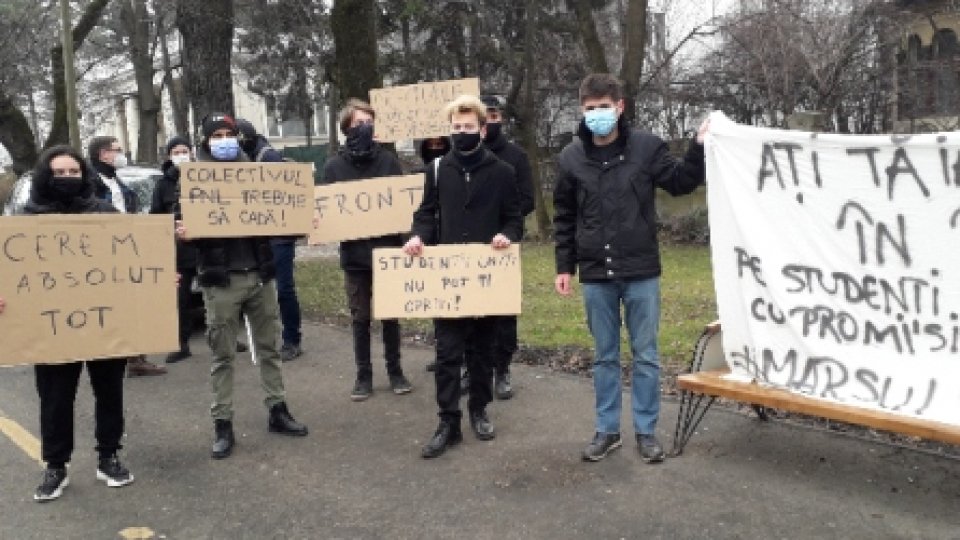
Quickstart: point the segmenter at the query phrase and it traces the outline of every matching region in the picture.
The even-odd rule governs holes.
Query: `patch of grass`
[[[717,318],[708,246],[664,245],[662,249],[663,264],[660,345],[662,363],[666,370],[674,371],[688,364],[694,342],[705,324]],[[523,313],[519,320],[519,338],[522,346],[538,349],[591,349],[593,343],[586,326],[580,286],[576,283],[572,297],[562,297],[554,292],[555,267],[553,245],[525,243],[522,249],[523,293]],[[298,262],[296,273],[299,299],[305,314],[313,318],[346,326],[350,319],[343,286],[343,275],[336,258]],[[404,332],[426,336],[433,330],[430,320],[408,320],[403,322]],[[624,358],[628,358],[629,350],[625,328],[622,349]]]

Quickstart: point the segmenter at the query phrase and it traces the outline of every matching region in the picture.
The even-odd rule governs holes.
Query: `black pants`
[[[357,371],[357,378],[363,380],[372,380],[372,371],[370,333],[372,314],[372,272],[352,272],[345,272],[345,287],[352,319],[353,341]],[[400,329],[399,320],[382,320],[382,338],[388,375],[402,375],[402,370],[400,362]]]
[[[186,349],[193,329],[193,320],[192,316],[193,302],[193,294],[191,289],[192,283],[197,274],[196,268],[178,268],[177,271],[181,277],[179,282],[177,299],[178,303],[179,335],[179,341],[182,349]]]
[[[104,360],[35,366],[36,385],[40,401],[40,425],[43,460],[51,467],[60,467],[69,462],[74,448],[74,405],[80,374],[86,364],[95,400],[95,436],[97,443],[96,449],[100,457],[108,457],[116,453],[121,447],[120,441],[124,431],[123,400],[123,381],[127,359]]]
[[[437,368],[435,372],[436,396],[441,421],[458,426],[462,415],[459,407],[461,366],[464,362],[467,342],[472,343],[472,353],[466,357],[468,369],[471,375],[468,404],[469,411],[482,411],[492,399],[492,363],[491,352],[496,333],[496,317],[482,317],[459,319],[435,319]]]
[[[495,316],[496,329],[494,342],[491,348],[491,374],[503,375],[509,372],[509,367],[514,353],[518,350],[517,333],[517,316]],[[470,338],[465,349],[467,370],[471,377],[475,375],[469,370],[469,366],[475,364],[470,357],[475,354],[474,340]]]

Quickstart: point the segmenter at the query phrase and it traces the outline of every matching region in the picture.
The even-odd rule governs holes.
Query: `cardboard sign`
[[[380,248],[373,251],[374,280],[373,287],[373,310],[375,319],[414,318],[457,318],[493,315],[513,315],[521,313],[521,296],[522,284],[520,248],[517,243],[504,250],[496,250],[487,244],[454,244],[424,247],[422,256],[412,257],[405,255],[400,248]]]
[[[180,165],[180,203],[184,224],[189,238],[211,238],[263,236],[306,235],[312,231],[313,164],[281,162],[262,163],[240,162],[193,162]]]
[[[364,180],[341,182],[316,187],[314,194],[314,214],[317,226],[310,237],[310,243],[314,244],[374,237],[410,231],[413,214],[422,202],[424,183],[424,174],[387,177]]]
[[[479,96],[479,79],[471,78],[392,87],[370,90],[370,103],[376,112],[375,133],[381,142],[390,142],[446,135],[450,133],[449,120],[443,116],[443,110],[447,103],[464,94]]]
[[[816,134],[739,126],[718,112],[713,114],[706,148],[712,255],[725,356],[734,378],[778,387],[818,399],[960,425],[960,252],[960,133],[872,136]]]
[[[6,310],[0,317],[0,365],[53,363],[168,352],[179,348],[173,218],[169,215],[44,215],[0,218],[0,296],[6,300]]]

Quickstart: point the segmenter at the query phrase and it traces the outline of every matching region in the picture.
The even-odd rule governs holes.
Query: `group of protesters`
[[[595,341],[596,427],[582,459],[597,462],[622,445],[619,425],[621,405],[620,335],[622,306],[633,358],[632,405],[634,429],[641,459],[659,463],[665,455],[654,433],[660,409],[658,346],[660,258],[655,226],[654,187],[676,195],[690,193],[704,182],[703,124],[683,159],[672,158],[660,137],[632,128],[623,116],[622,84],[610,74],[591,74],[580,85],[581,120],[575,138],[559,155],[555,190],[556,292],[570,296],[572,277],[579,269],[589,330]],[[210,455],[218,460],[230,456],[236,443],[232,425],[234,364],[244,319],[259,368],[270,432],[295,436],[307,436],[308,428],[292,417],[284,390],[283,363],[302,356],[300,316],[292,270],[297,237],[192,238],[180,215],[179,166],[192,160],[211,162],[282,161],[283,157],[247,121],[214,111],[201,120],[196,147],[183,135],[169,140],[149,212],[175,215],[180,347],[165,358],[168,365],[191,358],[191,299],[194,286],[201,291],[206,314],[206,334],[211,356],[212,417],[215,431]],[[524,218],[534,210],[532,172],[525,151],[506,139],[503,127],[504,104],[498,96],[462,96],[449,103],[444,112],[450,136],[427,138],[418,144],[424,178],[423,201],[412,217],[410,233],[340,242],[340,260],[350,312],[356,374],[350,397],[354,402],[369,399],[374,391],[371,346],[373,280],[372,251],[379,247],[399,247],[410,257],[421,256],[430,245],[481,243],[501,251],[524,238]],[[486,407],[495,399],[510,399],[514,393],[509,366],[518,346],[516,315],[435,319],[436,357],[426,368],[434,373],[439,423],[420,456],[434,459],[462,440],[460,398],[467,394],[468,425],[478,440],[492,440],[496,433]],[[42,502],[58,498],[69,483],[67,467],[73,448],[73,407],[80,373],[86,365],[95,398],[97,477],[113,488],[128,485],[134,477],[118,458],[124,428],[123,376],[164,374],[166,368],[139,357],[34,366],[40,407],[42,456],[47,465],[33,498]],[[25,214],[136,213],[140,201],[115,175],[126,159],[115,137],[97,137],[90,142],[87,160],[69,145],[49,148],[38,161]],[[341,111],[338,123],[346,143],[324,166],[323,184],[401,175],[403,171],[396,154],[379,144],[375,135],[376,111],[364,100],[349,99]],[[400,396],[414,390],[401,365],[401,330],[398,320],[380,321],[389,390]]]

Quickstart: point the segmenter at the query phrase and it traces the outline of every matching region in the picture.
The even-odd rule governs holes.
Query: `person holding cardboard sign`
[[[353,340],[357,375],[350,399],[356,401],[367,400],[373,393],[370,336],[372,313],[371,305],[373,280],[372,261],[373,248],[402,246],[403,240],[400,234],[340,242],[340,260],[345,278],[345,286],[352,319]],[[326,162],[322,183],[327,184],[398,175],[402,174],[401,166],[395,155],[381,148],[373,138],[375,111],[369,104],[358,99],[349,99],[340,113],[340,129],[347,138],[347,142],[338,154]],[[382,336],[388,377],[391,390],[398,395],[412,392],[412,386],[403,373],[400,361],[400,329],[399,320],[382,320]]]
[[[407,255],[418,256],[423,254],[425,244],[488,243],[495,249],[507,248],[522,236],[519,196],[513,168],[496,157],[481,144],[485,131],[485,107],[477,97],[464,95],[448,104],[445,112],[450,125],[453,151],[435,161],[426,171],[423,201],[413,217],[412,236],[402,248]],[[420,454],[425,458],[434,458],[461,441],[460,378],[468,338],[474,345],[474,353],[469,357],[471,378],[468,406],[470,426],[479,440],[489,440],[495,437],[494,428],[487,415],[486,407],[492,399],[492,345],[496,332],[496,317],[435,319],[437,368],[435,372],[436,392],[440,420],[438,428]]]
[[[275,269],[269,237],[241,237],[237,238],[206,238],[193,241],[197,249],[199,282],[202,289],[206,309],[208,341],[214,357],[211,378],[214,400],[211,411],[215,426],[215,438],[210,455],[215,459],[227,458],[236,442],[232,427],[233,407],[233,368],[239,324],[238,312],[245,314],[249,319],[253,334],[253,347],[259,361],[261,384],[267,395],[264,402],[269,411],[268,427],[271,432],[297,436],[307,436],[307,427],[293,419],[287,407],[282,375],[282,364],[278,351],[278,305],[274,279]],[[197,161],[249,161],[239,147],[237,123],[230,115],[211,112],[202,122],[202,139],[197,151]],[[182,223],[177,223],[177,237],[188,238],[188,232]]]
[[[706,121],[682,160],[673,159],[661,138],[632,128],[622,115],[624,107],[622,83],[611,74],[590,74],[582,81],[579,92],[583,116],[576,139],[565,147],[558,158],[558,178],[554,193],[556,257],[555,288],[560,295],[570,296],[572,276],[579,267],[588,326],[595,342],[594,382],[596,399],[594,437],[581,454],[584,461],[597,462],[622,445],[620,434],[621,400],[621,362],[620,358],[621,308],[630,339],[633,358],[631,393],[633,423],[639,454],[646,463],[660,463],[665,457],[655,433],[660,407],[660,387],[657,337],[660,313],[660,281],[661,267],[656,227],[655,188],[660,188],[675,196],[689,193],[705,182],[703,138],[708,127]]]
[[[70,362],[59,364],[38,364],[34,366],[37,390],[40,402],[41,455],[47,465],[40,485],[33,496],[36,501],[45,502],[59,498],[69,483],[66,466],[70,460],[74,446],[74,404],[81,371],[86,365],[95,399],[95,433],[99,458],[96,476],[110,487],[123,487],[135,479],[117,457],[124,429],[123,398],[123,383],[127,360],[123,358],[97,360]],[[30,215],[55,214],[116,213],[116,209],[109,202],[94,198],[95,182],[91,171],[84,166],[82,156],[69,146],[61,145],[47,150],[40,158],[34,171],[30,198],[23,212]]]

